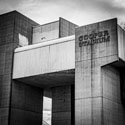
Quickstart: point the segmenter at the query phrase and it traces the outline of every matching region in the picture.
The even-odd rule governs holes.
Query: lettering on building
[[[105,42],[109,42],[110,40],[110,36],[108,31],[106,29],[105,31],[101,31],[97,33],[88,34],[79,36],[78,41],[79,39],[79,47],[91,45]]]

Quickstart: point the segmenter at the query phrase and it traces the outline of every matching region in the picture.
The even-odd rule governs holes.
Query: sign
[[[100,31],[96,33],[93,33],[79,36],[78,41],[79,39],[79,47],[91,45],[105,42],[109,42],[110,40],[110,36],[108,31],[106,30],[104,31]]]

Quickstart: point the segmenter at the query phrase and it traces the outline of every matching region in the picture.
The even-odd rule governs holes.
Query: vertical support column
[[[76,66],[75,81],[75,125],[83,125],[81,124],[88,125],[101,125],[102,123],[102,87],[101,82],[100,84],[101,79],[101,75],[100,68],[97,61],[85,60],[87,61],[83,61],[77,62]]]
[[[113,20],[108,20],[106,21],[93,24],[77,28],[75,34],[76,38],[75,45],[75,125],[103,125],[104,114],[103,109],[104,104],[103,101],[103,87],[102,83],[101,66],[111,63],[118,60],[118,56],[117,29],[117,20],[115,19],[111,19]]]
[[[66,85],[64,86],[53,87],[52,89],[52,125],[74,125],[74,86],[72,85]]]
[[[14,25],[14,15],[15,14],[11,13],[6,15],[1,15],[0,18],[0,125],[7,125],[10,123],[8,122],[9,116],[10,99],[11,82],[12,70],[13,55],[13,52],[14,48],[18,45],[15,43],[13,43]]]
[[[10,125],[41,125],[42,123],[43,101],[43,90],[39,88],[33,86],[27,85],[24,83],[19,82],[15,81],[13,81],[12,85],[12,89],[11,106],[10,123]]]
[[[7,125],[9,124],[10,114],[10,105],[11,99],[10,101],[11,91],[12,71],[13,65],[13,52],[15,48],[19,45],[19,36],[18,38],[19,33],[23,34],[23,35],[28,37],[30,44],[31,42],[32,30],[32,26],[35,25],[36,25],[36,23],[30,20],[26,17],[16,11],[12,11],[12,12],[1,15],[0,16],[0,125]]]
[[[110,124],[117,125],[124,125],[125,123],[125,110],[123,105],[121,101],[121,92],[122,90],[120,88],[120,84],[123,84],[119,81],[124,82],[124,80],[122,78],[120,81],[120,73],[118,69],[119,68],[116,68],[110,65],[108,65],[103,67],[102,68],[102,81],[101,79],[103,86],[103,125],[108,125],[106,124],[112,125]],[[122,79],[123,81],[121,81]]]

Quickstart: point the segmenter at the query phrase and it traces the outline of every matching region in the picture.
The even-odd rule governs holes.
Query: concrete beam
[[[74,84],[75,78],[75,70],[73,69],[74,70],[69,70],[57,72],[44,74],[33,76],[20,78],[16,80],[26,83],[27,84],[28,84],[42,88],[48,88],[56,86],[67,85],[69,85]]]
[[[31,76],[43,74],[57,72],[61,71],[70,70],[75,68],[75,40],[74,36],[70,37],[62,38],[55,40],[43,43],[44,44],[33,45],[26,47],[21,48],[22,50],[19,49],[19,51],[16,50],[14,56],[13,79],[21,78]],[[26,49],[23,49],[24,48]]]

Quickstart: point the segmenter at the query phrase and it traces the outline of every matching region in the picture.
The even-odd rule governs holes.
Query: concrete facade
[[[55,23],[47,24],[47,26],[42,26],[29,19],[16,11],[14,11],[0,16],[0,87],[0,125],[38,125],[42,124],[43,98],[44,95],[52,98],[52,125],[121,125],[125,125],[125,111],[124,107],[125,103],[125,77],[124,79],[125,71],[125,32],[117,23],[117,19],[113,19],[85,26],[74,28],[78,26],[61,18],[59,20],[54,31],[51,30],[55,25]],[[41,32],[42,36],[39,34],[35,34],[39,28],[46,32]],[[40,41],[45,34],[46,38],[46,41]],[[28,46],[20,47],[27,44],[28,41]],[[45,94],[49,90],[50,94]],[[57,33],[53,37],[53,33]],[[47,36],[47,31],[49,35]]]
[[[109,125],[123,125],[125,122],[124,117],[124,107],[121,100],[121,87],[120,82],[122,82],[120,79],[120,68],[124,68],[124,62],[121,66],[121,60],[119,60],[123,57],[124,53],[122,52],[119,55],[119,51],[123,50],[118,50],[118,46],[123,43],[118,43],[118,36],[117,22],[116,18],[111,20],[102,22],[90,25],[77,28],[75,36],[76,36],[76,44],[75,69],[75,120],[75,124],[78,125],[84,124],[85,125],[102,125],[100,124]],[[119,41],[119,42],[123,42],[124,41]]]
[[[14,49],[19,46],[19,39],[18,37],[19,33],[27,37],[30,45],[32,41],[32,26],[35,25],[39,25],[33,21],[32,21],[16,11],[14,11],[9,13],[1,15],[0,16],[0,125],[16,124],[18,123],[13,120],[13,122],[11,121],[11,117],[16,116],[17,116],[16,110],[15,106],[10,105],[14,102],[12,101],[13,97],[14,99],[19,98],[15,96],[17,95],[12,96],[13,88],[12,86],[14,85],[12,78],[13,68],[13,57]],[[19,112],[18,115],[20,115]],[[27,119],[29,117],[28,115]],[[24,114],[23,116],[25,117]],[[19,101],[18,103],[20,103]],[[17,120],[18,122],[18,119]]]
[[[48,41],[56,39],[65,37],[70,36],[75,34],[75,27],[79,27],[77,25],[72,23],[67,20],[64,19],[60,17],[58,21],[56,21],[42,25],[33,27],[33,37],[32,44],[34,44]]]
[[[10,125],[26,125],[30,124],[31,125],[36,125],[34,124],[38,125],[42,123],[42,114],[43,96],[43,92],[41,88],[35,87],[30,86],[24,83],[19,82],[17,81],[13,81],[12,88],[11,103],[10,120]]]
[[[68,125],[74,125],[74,112],[73,114],[74,110],[74,85],[66,85],[64,86],[52,87],[52,125],[65,125],[63,124]]]

